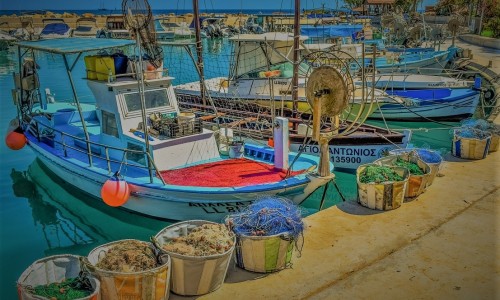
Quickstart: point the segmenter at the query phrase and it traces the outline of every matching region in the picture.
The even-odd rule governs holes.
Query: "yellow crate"
[[[114,60],[112,57],[108,56],[101,56],[96,58],[96,68],[95,66],[96,72],[97,80],[106,81],[107,81],[112,78],[109,77],[114,77],[115,75],[115,69]]]

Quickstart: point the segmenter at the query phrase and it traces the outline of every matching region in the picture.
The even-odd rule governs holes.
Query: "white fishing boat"
[[[46,18],[42,19],[43,26],[44,26],[38,38],[43,39],[66,38],[70,37],[72,33],[72,29],[65,23],[64,19],[58,18]]]
[[[392,89],[427,89],[450,88],[470,88],[474,83],[471,81],[436,75],[409,74],[407,73],[396,73],[394,74],[376,74],[373,79],[369,75],[366,81],[366,86],[372,86],[373,82],[375,87],[383,90]],[[361,81],[357,81],[356,84],[361,85]]]
[[[39,86],[33,60],[26,60],[26,64],[21,65],[14,96],[21,113],[18,118],[28,145],[46,167],[69,184],[99,199],[105,183],[119,173],[129,188],[130,197],[121,207],[135,212],[159,218],[178,220],[193,219],[221,220],[227,213],[235,212],[261,195],[284,195],[299,205],[313,192],[333,179],[333,174],[321,177],[318,173],[319,157],[302,154],[298,157],[286,148],[288,121],[282,118],[275,121],[282,124],[276,134],[275,148],[255,147],[248,151],[251,145],[234,144],[240,158],[232,158],[220,155],[214,132],[201,127],[201,121],[180,113],[176,97],[171,84],[172,77],[163,76],[163,70],[159,69],[146,73],[144,82],[133,77],[141,78],[140,73],[116,75],[99,73],[97,69],[87,68],[87,83],[95,98],[95,104],[81,104],[73,82],[72,67],[76,64],[68,62],[68,56],[74,54],[77,58],[86,53],[133,45],[132,40],[69,38],[17,43],[20,53],[30,53],[35,50],[47,52],[62,56],[68,73],[70,86],[74,97],[70,103],[37,101],[36,97]],[[140,63],[136,63],[136,70],[146,70]],[[98,73],[97,79],[88,79],[92,73]],[[326,161],[327,169],[334,167]]]
[[[262,34],[242,34],[234,36],[228,39],[234,44],[230,64],[230,69],[228,77],[219,77],[206,80],[207,89],[213,98],[230,101],[234,99],[244,100],[264,106],[279,106],[285,109],[293,109],[295,104],[299,112],[304,113],[310,112],[311,108],[305,96],[306,78],[314,68],[303,59],[299,65],[298,90],[298,99],[294,101],[292,97],[292,88],[293,66],[292,59],[293,35],[289,33],[273,32],[269,32]],[[181,100],[187,95],[189,100],[200,93],[199,81],[176,85],[175,90]],[[374,89],[373,94],[374,101],[381,103],[394,102],[393,97],[388,96],[383,90]],[[362,103],[369,94],[371,98],[372,89],[366,90],[363,94],[363,89],[359,87],[354,90],[354,103]],[[311,49],[317,51],[322,49],[304,44],[308,37],[300,36],[300,49],[304,50]],[[358,105],[354,105],[349,113],[354,116],[362,108]],[[370,115],[376,107],[369,111],[365,108],[363,116]],[[332,44],[321,44],[326,49],[330,48]]]
[[[156,20],[160,25],[163,31],[157,31],[156,33],[158,38],[163,39],[181,39],[190,38],[194,37],[194,33],[189,27],[186,17],[182,16],[169,16],[165,17],[157,18]]]
[[[73,31],[72,36],[75,37],[88,37],[95,38],[98,30],[97,22],[95,18],[91,17],[82,17],[77,19],[76,23],[76,27]]]
[[[229,77],[221,77],[204,80],[204,87],[210,96],[210,104],[216,107],[216,112],[222,116],[213,119],[224,126],[229,127],[255,139],[266,140],[272,137],[269,115],[284,115],[294,117],[293,105],[297,105],[298,111],[303,118],[295,116],[293,129],[290,135],[290,150],[318,155],[320,147],[317,142],[311,140],[312,129],[307,120],[313,109],[306,97],[307,76],[314,68],[303,62],[299,69],[298,84],[298,100],[292,100],[293,65],[292,60],[293,35],[286,33],[270,32],[258,35],[252,34],[237,35],[229,39],[234,43],[230,74]],[[363,163],[372,162],[391,149],[405,147],[411,137],[411,133],[407,131],[402,133],[364,124],[355,124],[349,121],[338,129],[341,135],[353,126],[359,126],[357,131],[351,134],[332,138],[329,142],[330,158],[336,169],[353,170]],[[356,88],[352,85],[354,101],[349,105],[350,113],[345,118],[352,116],[361,121],[378,106],[364,103],[363,99],[370,98],[373,92],[373,100],[382,103],[398,101],[398,96],[392,97],[380,90],[364,88],[360,87]],[[211,111],[210,105],[203,102],[200,85],[198,81],[175,86],[175,90],[182,108],[195,111],[200,115],[207,111]],[[309,45],[301,43],[301,50],[310,49]],[[331,44],[324,44],[323,47],[330,48]],[[301,42],[308,38],[300,36]],[[213,113],[206,118],[213,118]]]
[[[126,28],[124,19],[123,15],[113,14],[115,15],[107,15],[106,20],[105,27],[99,29],[96,33],[96,38],[116,38],[125,39],[130,38],[130,31]]]

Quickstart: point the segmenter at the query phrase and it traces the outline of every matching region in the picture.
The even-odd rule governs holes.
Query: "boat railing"
[[[128,73],[114,74],[110,71],[107,73],[94,70],[87,70],[87,79],[94,80],[111,83],[111,82],[131,80],[137,78],[137,72],[134,70]],[[143,71],[144,80],[160,79],[164,77],[168,76],[168,68],[159,67],[154,70],[148,71],[147,70]],[[96,75],[91,77],[90,74]],[[97,77],[97,79],[93,79],[93,77]],[[107,78],[105,79],[99,79],[101,78]]]
[[[35,130],[30,132],[37,137],[38,142],[43,142],[52,147],[55,148],[55,144],[61,145],[63,150],[64,156],[68,157],[68,148],[72,150],[86,154],[89,158],[89,163],[92,161],[92,157],[106,160],[107,169],[110,174],[115,173],[112,169],[112,163],[147,170],[155,173],[165,186],[165,182],[161,176],[158,176],[159,170],[149,152],[141,150],[136,150],[111,146],[88,140],[84,137],[81,137],[64,132],[41,122],[35,119],[31,119],[30,128]],[[129,163],[128,157],[133,155],[142,155],[146,157],[146,166],[139,163]],[[123,152],[123,160],[112,159],[109,154],[109,150],[115,150]],[[74,145],[67,144],[65,137],[69,138],[73,141]],[[60,141],[56,139],[56,132],[61,136]],[[101,147],[104,148],[104,156],[101,155]],[[149,183],[153,183],[153,177]],[[40,131],[40,126],[44,128]],[[34,127],[32,126],[35,121]]]

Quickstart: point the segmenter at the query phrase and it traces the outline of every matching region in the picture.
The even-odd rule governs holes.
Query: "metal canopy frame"
[[[78,38],[67,38],[63,39],[54,39],[35,41],[22,41],[14,44],[18,47],[19,63],[19,74],[21,74],[22,62],[23,57],[31,50],[32,55],[34,50],[61,55],[63,59],[70,83],[72,91],[84,132],[89,164],[92,168],[92,159],[90,139],[83,115],[82,110],[73,79],[72,72],[78,60],[84,52],[96,51],[134,45],[135,41],[131,40],[117,39],[100,39]],[[67,56],[69,54],[77,54],[77,56],[71,64],[69,62]],[[24,96],[21,88],[21,98]],[[22,54],[21,49],[26,49]]]

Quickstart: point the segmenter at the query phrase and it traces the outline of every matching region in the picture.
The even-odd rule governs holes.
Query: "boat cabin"
[[[213,131],[204,130],[200,120],[196,120],[194,114],[180,112],[171,82],[172,77],[166,76],[145,81],[144,99],[148,130],[148,143],[153,157],[170,158],[155,161],[157,167],[162,170],[170,169],[203,160],[218,158],[219,154]],[[145,151],[144,125],[141,108],[141,97],[139,93],[137,78],[129,77],[121,77],[112,82],[93,80],[86,81],[96,100],[96,116],[100,123],[99,143],[111,145],[132,150]],[[147,163],[144,157],[141,152],[137,155],[130,155],[126,158],[142,164]],[[123,151],[110,151],[110,156],[116,159],[122,159]]]
[[[110,56],[103,56],[88,55],[84,56],[87,71],[85,79],[95,99],[95,105],[80,103],[75,98],[75,103],[45,103],[40,109],[41,113],[35,120],[66,135],[65,143],[69,144],[74,138],[74,147],[89,151],[94,155],[109,158],[115,161],[122,161],[126,152],[126,160],[148,167],[148,154],[153,160],[157,169],[166,170],[202,161],[220,158],[213,131],[203,129],[200,120],[195,118],[194,113],[180,113],[177,101],[172,85],[172,80],[161,67],[151,70],[152,63],[146,60],[142,62],[144,66],[140,68],[140,62],[121,54]],[[62,40],[51,40],[23,43],[34,49],[53,49],[52,53],[61,53],[66,61],[66,54],[82,54],[90,51],[107,50],[136,44],[132,40],[102,39],[69,38]],[[140,70],[143,70],[144,83],[138,79]],[[122,73],[123,64],[128,67]],[[140,90],[144,91],[142,98]],[[142,100],[145,108],[143,112]],[[148,129],[145,137],[146,125]]]

